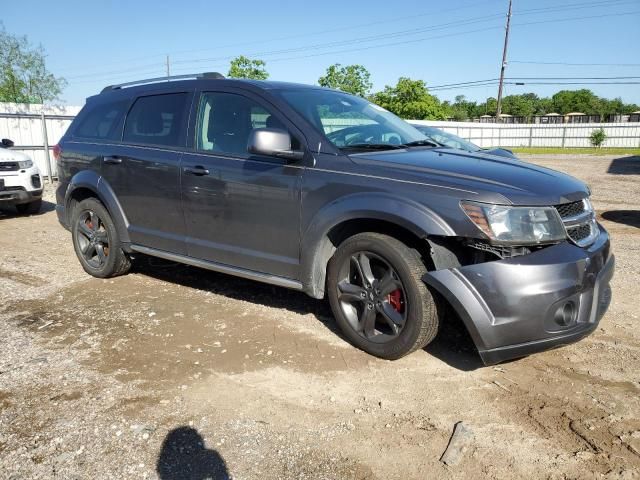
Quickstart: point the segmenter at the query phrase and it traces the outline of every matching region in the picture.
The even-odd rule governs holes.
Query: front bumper
[[[0,173],[0,205],[8,205],[29,203],[42,197],[43,189],[42,177],[37,166],[26,169]]]
[[[609,234],[600,226],[600,236],[589,248],[581,248],[566,242],[520,257],[430,272],[422,279],[446,298],[464,322],[485,364],[492,364],[575,342],[594,331],[609,305],[611,297],[609,283],[613,275],[615,259],[610,250]]]

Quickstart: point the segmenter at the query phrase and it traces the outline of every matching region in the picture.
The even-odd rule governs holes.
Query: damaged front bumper
[[[610,283],[614,270],[614,257],[610,250],[609,234],[600,226],[600,235],[589,248],[581,248],[567,242],[552,246],[527,255],[501,260],[430,272],[422,279],[446,298],[466,325],[484,363],[488,365],[575,342],[594,331],[609,305],[611,297]]]

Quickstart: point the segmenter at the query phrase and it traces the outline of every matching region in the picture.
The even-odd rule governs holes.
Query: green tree
[[[600,128],[598,129],[593,130],[590,136],[590,141],[591,145],[597,148],[600,148],[606,140],[607,136],[604,130],[605,129]]]
[[[360,65],[353,65],[341,66],[341,64],[334,64],[327,68],[326,74],[318,79],[318,83],[320,86],[337,89],[341,90],[345,92],[364,97],[370,92],[372,85],[370,78],[370,74],[364,66]]]
[[[566,114],[572,112],[579,112],[591,115],[599,113],[600,99],[590,90],[586,89],[574,90],[576,91],[564,90],[558,92],[551,97],[554,107],[554,108],[557,113]]]
[[[371,101],[405,119],[446,119],[446,114],[445,109],[436,97],[429,94],[424,80],[415,80],[405,77],[401,77],[395,86],[386,85],[383,91],[375,93],[370,97]]]
[[[231,60],[228,76],[234,78],[240,78],[260,80],[266,80],[269,76],[269,75],[265,68],[267,63],[262,60],[256,59],[250,59],[242,55]]]
[[[477,107],[476,102],[467,101],[465,95],[457,95],[453,104],[449,105],[448,102],[443,102],[443,106],[447,111],[447,117],[457,121],[464,121],[475,117]]]
[[[42,103],[58,99],[67,82],[61,77],[56,77],[47,70],[45,63],[45,52],[41,46],[32,47],[25,36],[15,36],[8,33],[0,23],[0,101],[4,102],[27,103]]]
[[[539,98],[536,104],[534,115],[544,115],[550,113],[558,113],[554,111],[554,106],[553,102],[550,98],[544,97],[546,98]]]
[[[537,104],[539,100],[537,96],[533,93],[527,93],[519,95],[510,95],[503,98],[503,112],[515,116],[529,118],[535,114]]]

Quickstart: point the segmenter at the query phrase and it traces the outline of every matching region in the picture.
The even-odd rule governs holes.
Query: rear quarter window
[[[184,146],[183,133],[185,127],[186,113],[187,93],[177,93],[173,94],[152,95],[138,98],[128,113],[125,123],[123,141],[130,143],[137,143],[164,146]]]
[[[73,136],[82,138],[108,140],[119,140],[122,132],[122,120],[129,103],[128,99],[119,101],[103,103],[85,106],[86,111],[79,116],[77,125],[73,132]]]

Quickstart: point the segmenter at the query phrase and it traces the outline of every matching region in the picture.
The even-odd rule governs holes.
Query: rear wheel
[[[427,271],[418,252],[393,237],[375,233],[362,233],[349,238],[338,247],[328,266],[328,295],[334,315],[345,336],[356,346],[369,353],[385,359],[397,359],[431,342],[437,333],[439,324],[439,313],[435,300],[421,278]]]
[[[129,270],[131,265],[130,260],[126,253],[122,250],[115,226],[107,210],[97,199],[90,198],[84,200],[77,205],[73,212],[72,233],[73,243],[76,254],[85,271],[91,275],[100,278],[112,277],[124,274]]]
[[[28,215],[33,215],[39,213],[41,209],[42,203],[42,199],[38,199],[28,203],[15,205],[19,214],[23,215],[27,214]]]

